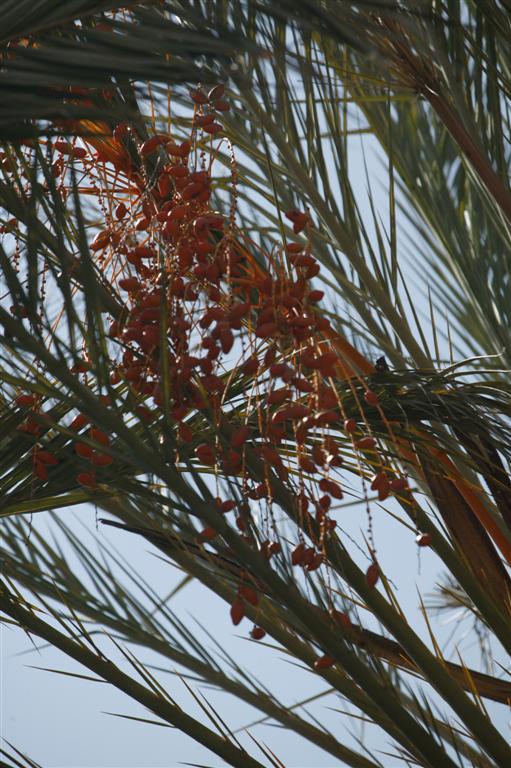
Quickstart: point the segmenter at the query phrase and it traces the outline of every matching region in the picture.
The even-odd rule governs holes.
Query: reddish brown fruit
[[[60,159],[58,160],[52,164],[51,169],[52,175],[56,178],[57,178],[62,175],[63,169],[62,159],[61,161]],[[9,170],[11,169],[5,167],[5,163],[3,166],[5,170]]]
[[[408,482],[406,478],[402,477],[403,478],[395,478],[391,480],[390,485],[391,489],[398,492],[406,490],[408,487]]]
[[[301,541],[294,549],[291,554],[291,561],[293,566],[298,566],[302,564],[304,559],[305,549],[305,544]]]
[[[309,473],[313,473],[316,471],[316,467],[313,461],[309,458],[305,456],[301,456],[298,461],[299,467],[304,471]]]
[[[343,492],[341,487],[335,482],[325,478],[323,478],[319,483],[319,487],[320,489],[334,498],[339,500],[343,498]]]
[[[110,239],[111,233],[110,229],[106,229],[98,233],[95,237],[90,246],[90,250],[94,252],[103,249],[108,244]]]
[[[146,216],[141,216],[143,217],[138,218],[135,223],[135,230],[139,232],[147,231],[150,225],[150,218]]]
[[[125,138],[130,131],[130,127],[128,123],[124,122],[119,124],[114,128],[113,132],[113,136],[116,142],[120,142],[124,138]]]
[[[119,220],[123,219],[127,213],[127,209],[126,205],[122,202],[121,202],[116,206],[115,211],[115,218]]]
[[[304,393],[309,393],[314,391],[314,386],[307,380],[300,377],[292,378],[292,383],[297,390]]]
[[[248,586],[244,585],[239,588],[239,595],[243,598],[254,607],[259,604],[259,597],[256,591]]]
[[[316,553],[314,547],[306,547],[304,552],[303,561],[303,566],[306,567],[310,566],[314,560]]]
[[[191,428],[186,424],[180,423],[178,428],[178,432],[180,439],[187,443],[192,442],[193,438],[193,432]]]
[[[48,465],[57,465],[59,462],[58,458],[52,453],[48,451],[44,450],[38,450],[36,455],[37,461],[43,464]]]
[[[55,150],[63,154],[69,154],[73,151],[73,147],[71,143],[59,139],[55,141],[54,146]]]
[[[291,370],[286,363],[275,363],[270,366],[269,370],[272,377],[282,377],[286,374]]]
[[[118,281],[119,288],[125,291],[132,292],[138,290],[141,286],[141,285],[138,279],[134,277],[125,278]]]
[[[208,99],[211,101],[216,101],[222,98],[225,92],[225,86],[222,84],[218,84],[212,88],[208,93]]]
[[[99,454],[95,453],[91,458],[91,463],[96,466],[105,467],[111,465],[113,462],[113,458],[106,454]]]
[[[255,357],[250,357],[243,365],[242,370],[245,376],[250,376],[254,373],[256,373],[259,366],[259,360]]]
[[[327,317],[323,317],[321,318],[317,318],[315,324],[316,329],[319,331],[325,331],[329,330],[331,326],[330,322]]]
[[[268,496],[268,488],[266,483],[259,483],[255,488],[251,489],[248,493],[249,498],[255,500],[259,500],[264,498]]]
[[[200,105],[206,104],[208,102],[208,98],[203,91],[197,89],[189,90],[189,95],[193,102]]]
[[[319,444],[315,443],[312,448],[312,457],[316,465],[320,467],[324,465],[326,458],[326,454],[322,448]]]
[[[323,553],[315,553],[311,560],[307,565],[307,569],[310,573],[316,570],[323,564]]]
[[[286,388],[275,390],[268,395],[267,400],[268,405],[279,405],[283,404],[285,400],[288,400],[291,396],[291,391]]]
[[[23,433],[37,437],[40,432],[40,426],[35,422],[29,419],[17,426],[17,430]]]
[[[344,420],[344,430],[349,434],[350,434],[354,433],[357,429],[357,424],[355,420],[351,418]]]
[[[367,390],[364,394],[364,399],[367,404],[371,406],[377,406],[379,403],[379,399],[377,395],[372,391],[371,390]]]
[[[143,259],[154,258],[156,255],[154,248],[150,246],[144,245],[146,246],[139,246],[135,247],[133,252],[136,258]],[[157,293],[157,298],[158,300],[156,305],[158,305],[160,297]]]
[[[169,141],[166,145],[166,151],[171,155],[175,157],[186,158],[189,153],[191,148],[191,144],[189,141],[185,141],[178,145],[173,142],[174,141]]]
[[[246,442],[250,438],[251,434],[250,428],[246,426],[242,426],[235,430],[232,435],[230,440],[230,444],[233,449],[240,449]]]
[[[140,153],[142,157],[146,157],[153,153],[160,146],[168,142],[169,136],[162,134],[157,134],[144,142],[140,148]]]
[[[81,429],[89,423],[89,418],[82,414],[78,414],[72,421],[69,426],[71,430],[77,430]]]
[[[202,541],[207,541],[211,540],[217,536],[217,532],[214,528],[210,527],[208,527],[201,531],[199,535],[199,539]]]
[[[274,322],[268,322],[264,323],[256,328],[256,336],[260,338],[268,338],[272,337],[276,335],[278,331],[278,325]]]
[[[379,579],[380,575],[380,571],[379,567],[377,563],[373,562],[369,567],[366,572],[366,580],[370,589],[374,588]]]
[[[142,419],[145,421],[149,421],[153,418],[153,413],[145,406],[137,406],[135,409],[136,414]]]
[[[371,490],[375,491],[379,489],[382,484],[386,484],[388,482],[386,473],[384,471],[380,471],[371,478]]]
[[[230,614],[232,622],[235,626],[239,625],[245,615],[245,606],[241,598],[237,597],[234,601],[232,605],[230,610]]]
[[[220,123],[214,122],[203,127],[203,131],[205,132],[213,135],[219,133],[223,130],[223,126]]]
[[[38,399],[37,395],[33,394],[22,394],[15,397],[15,402],[18,406],[23,407],[32,407],[37,403]]]
[[[226,112],[230,110],[231,109],[230,104],[226,101],[221,99],[214,101],[214,109],[219,112]]]
[[[349,617],[346,613],[339,611],[335,609],[330,609],[329,614],[332,619],[336,624],[344,629],[349,629],[353,626]]]
[[[331,497],[327,494],[325,494],[320,497],[318,501],[319,506],[323,512],[324,514],[330,508],[331,504]]]
[[[300,233],[310,222],[310,217],[308,214],[294,209],[286,212],[285,215],[293,224],[293,229],[296,234]]]
[[[91,364],[86,360],[80,360],[70,368],[70,372],[75,374],[80,373],[84,373],[90,370]]]
[[[297,497],[297,508],[300,515],[306,515],[309,508],[309,500],[304,493],[300,493]]]
[[[108,334],[110,338],[114,338],[119,336],[120,328],[119,324],[117,321],[113,321],[110,325],[108,332]]]
[[[168,169],[168,174],[174,178],[179,178],[181,179],[187,177],[189,173],[188,169],[182,165],[175,165]],[[169,151],[169,146],[167,143],[167,151]]]
[[[263,445],[258,448],[259,453],[264,460],[268,462],[268,464],[278,469],[282,466],[282,460],[280,456],[276,450],[267,445]]]
[[[46,465],[42,462],[36,461],[34,465],[34,472],[37,477],[42,481],[46,481],[48,478],[48,473]]]
[[[264,638],[266,634],[265,630],[261,627],[255,626],[254,624],[254,626],[250,633],[251,638],[255,640],[260,640]]]
[[[243,302],[232,307],[228,314],[229,321],[235,321],[247,315],[251,308],[250,302]]]
[[[194,119],[196,125],[200,127],[206,126],[213,122],[215,118],[212,113],[208,113],[201,115],[196,115]]]
[[[425,547],[430,546],[430,545],[432,541],[432,535],[429,533],[421,533],[417,535],[416,540],[417,545],[421,547]]]
[[[321,670],[330,668],[335,665],[336,661],[327,655],[323,656],[318,658],[314,663],[314,668],[317,670]]]
[[[193,182],[185,186],[181,194],[183,201],[187,202],[191,201],[198,196],[200,192],[204,189],[203,185],[199,182]]]
[[[26,318],[30,315],[29,314],[28,310],[23,306],[17,305],[12,305],[10,308],[11,315],[12,314],[22,318]]]
[[[376,439],[369,436],[367,436],[360,439],[357,443],[357,447],[361,450],[373,450],[376,445]]]
[[[97,486],[95,475],[92,473],[84,472],[77,475],[76,479],[79,484],[83,486],[88,488],[95,489]]]
[[[81,442],[77,442],[74,446],[75,451],[78,456],[82,458],[89,459],[93,456],[94,451],[90,446],[86,444]]]
[[[214,466],[216,462],[216,458],[215,453],[213,449],[210,445],[206,444],[201,444],[195,449],[195,453],[200,462],[209,466]]]
[[[100,430],[96,428],[90,428],[89,435],[90,439],[102,445],[106,446],[110,445],[110,439],[107,434]]]

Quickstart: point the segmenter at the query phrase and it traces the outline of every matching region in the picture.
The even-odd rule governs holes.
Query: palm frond
[[[507,270],[511,195],[508,182],[509,23],[500,4],[348,3],[332,0],[250,4],[222,0],[212,3],[72,3],[7,6],[0,77],[1,205],[1,269],[0,475],[6,575],[0,599],[6,620],[49,643],[150,710],[160,721],[183,730],[231,765],[256,765],[217,707],[189,688],[206,726],[176,706],[157,666],[140,662],[132,647],[143,648],[177,664],[188,678],[224,690],[353,768],[376,768],[382,760],[354,736],[347,745],[311,711],[290,709],[202,627],[208,649],[176,613],[147,580],[102,539],[96,556],[67,521],[67,506],[88,503],[114,518],[102,521],[144,539],[194,583],[223,600],[235,625],[250,618],[253,639],[267,635],[300,675],[312,671],[325,682],[340,708],[389,737],[392,759],[433,767],[508,766],[511,748],[486,704],[509,703],[510,685],[457,654],[448,658],[423,600],[414,616],[397,600],[395,555],[376,542],[374,513],[437,557],[450,576],[442,598],[470,610],[498,648],[510,651],[511,539],[509,320]],[[385,204],[375,187],[372,158],[365,148],[354,171],[354,142],[370,139],[385,180]],[[348,506],[364,514],[366,532],[349,534]],[[281,765],[277,749],[252,738],[269,765]],[[52,519],[53,541],[38,530],[39,522],[58,509]],[[131,674],[105,658],[108,641]],[[409,265],[408,254],[418,257],[423,273]],[[24,520],[37,511],[32,532]]]

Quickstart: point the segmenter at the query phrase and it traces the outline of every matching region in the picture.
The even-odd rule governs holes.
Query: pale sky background
[[[46,768],[170,768],[186,763],[219,767],[224,765],[220,759],[178,731],[113,717],[105,712],[150,717],[138,705],[106,684],[78,680],[49,672],[33,670],[29,665],[88,673],[62,654],[50,648],[35,650],[23,632],[4,627],[1,631],[2,657],[2,710],[1,735]],[[227,605],[193,582],[172,599],[172,610],[212,649],[212,642],[195,622],[197,620],[212,633],[221,646],[270,687],[289,706],[326,688],[324,681],[308,671],[296,670],[280,651],[246,642],[251,624],[246,620],[237,628],[231,624]],[[418,552],[412,535],[373,505],[376,544],[386,573],[396,584],[401,605],[417,617],[416,625],[427,640],[427,629],[417,610],[419,591],[424,597],[431,591],[440,570],[436,556],[429,550]],[[97,534],[106,543],[110,543],[154,585],[163,597],[182,576],[175,567],[162,563],[148,544],[134,536],[100,526]],[[329,768],[341,764],[291,732],[263,725],[251,729],[251,733],[270,747],[287,768]],[[346,745],[355,746],[352,734],[363,736],[364,729],[358,720],[350,720],[331,709],[345,707],[341,700],[330,697],[310,708]],[[231,729],[240,728],[259,718],[258,713],[227,695],[201,687],[203,694],[215,706]],[[167,662],[143,649],[136,654],[144,662],[166,666],[170,674],[160,674],[159,678],[171,694],[186,711],[202,719],[202,714],[184,684]],[[363,137],[367,160],[371,170],[375,202],[383,220],[387,221],[387,199],[378,180],[383,177],[372,137]],[[360,139],[351,139],[351,174],[363,213],[369,215]],[[340,526],[361,541],[360,531],[367,530],[364,510],[361,504],[348,508],[338,516]],[[73,515],[73,529],[85,538],[84,525],[94,533],[95,517],[92,507],[57,512],[69,523]],[[386,750],[390,744],[387,737],[372,730],[366,745]],[[463,645],[466,661],[478,666],[478,653],[468,639]],[[264,758],[245,733],[238,737],[254,756],[264,762]],[[502,707],[490,705],[503,729],[509,730]],[[34,528],[47,531],[45,514],[34,516]],[[392,768],[398,762],[382,755],[384,768]],[[103,645],[115,661],[119,655],[109,643]],[[442,633],[446,639],[453,627],[448,625]],[[416,304],[424,306],[419,296]]]

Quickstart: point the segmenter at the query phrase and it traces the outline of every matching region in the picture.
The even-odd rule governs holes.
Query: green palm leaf
[[[509,682],[441,649],[440,632],[421,598],[417,615],[399,605],[392,553],[376,552],[373,512],[430,547],[449,576],[439,593],[440,605],[462,606],[491,638],[490,649],[499,664],[500,648],[509,651],[511,519],[508,246],[511,203],[508,180],[509,21],[503,4],[316,2],[247,3],[221,0],[209,3],[116,3],[84,2],[3,4],[0,134],[1,277],[0,474],[4,575],[0,603],[5,620],[59,649],[87,670],[68,673],[107,681],[153,713],[138,720],[176,726],[231,765],[282,765],[277,750],[252,737],[259,756],[250,756],[219,709],[188,687],[199,719],[177,706],[157,664],[142,663],[133,649],[148,651],[184,670],[183,685],[201,683],[227,692],[341,762],[358,768],[373,768],[400,759],[422,766],[508,766],[511,747],[484,701],[510,703]],[[220,302],[218,339],[225,316],[247,299],[235,340],[210,378],[191,372],[185,417],[176,416],[184,354],[174,354],[189,330],[194,355],[210,330],[197,295],[192,306],[177,282],[170,299],[158,304],[159,358],[151,352],[159,391],[150,409],[135,386],[137,362],[129,336],[117,338],[110,321],[129,329],[137,306],[123,280],[123,259],[149,225],[134,226],[128,207],[147,215],[148,200],[165,200],[161,177],[182,164],[168,148],[191,137],[198,170],[213,167],[211,209],[228,222],[230,252],[240,253],[233,281],[219,300],[211,290],[206,303]],[[168,603],[188,581],[220,598],[236,623],[244,614],[297,671],[314,670],[334,697],[332,709],[351,712],[390,740],[386,754],[324,726],[314,697],[305,696],[295,711],[222,646],[207,625],[201,631],[210,648]],[[336,369],[310,369],[293,394],[302,421],[283,428],[274,448],[267,423],[278,424],[271,350],[293,367],[302,353],[286,323],[295,316],[292,301],[269,334],[256,334],[266,281],[292,274],[289,243],[322,265],[310,287],[327,293],[314,312],[331,322],[320,349],[336,349]],[[123,530],[180,570],[179,583],[160,591],[99,536],[95,555],[68,519],[68,507],[95,504],[124,547]],[[232,110],[215,112],[224,137],[219,144],[193,131],[188,87],[225,82]],[[330,479],[341,477],[347,500],[335,508],[338,532],[325,533],[325,513],[313,495],[314,472],[336,500]],[[386,193],[376,192],[371,155],[362,155],[359,167],[367,188],[354,178],[355,143],[371,134]],[[319,567],[298,569],[293,549],[310,542]],[[409,478],[389,499],[378,488],[380,475]],[[158,251],[159,291],[166,296],[168,243]],[[248,429],[240,467],[230,455],[241,427]],[[313,226],[297,232],[292,209],[309,209]],[[350,508],[366,515],[367,532],[351,534]],[[319,470],[303,461],[335,443]],[[123,660],[121,667],[99,650],[99,637]],[[181,320],[182,336],[170,339],[167,322]],[[168,155],[145,148],[157,133]],[[260,358],[255,372],[242,366],[248,352]],[[314,503],[313,514],[298,502],[307,488]],[[216,254],[225,242],[221,233],[205,245]],[[184,190],[173,182],[172,212]],[[320,380],[334,400],[323,408]],[[54,541],[37,528],[48,517]],[[34,764],[14,749],[12,764]],[[56,144],[55,132],[79,143]],[[94,236],[113,243],[102,251]]]

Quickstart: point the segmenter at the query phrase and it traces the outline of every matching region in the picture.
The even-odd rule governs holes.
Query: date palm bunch
[[[137,728],[171,725],[232,766],[292,765],[285,753],[305,740],[317,763],[368,768],[415,765],[433,768],[510,766],[511,750],[504,724],[511,697],[507,654],[511,647],[511,380],[509,122],[511,16],[505,2],[235,2],[47,2],[3,2],[0,82],[1,458],[2,577],[0,599],[3,621],[72,659],[74,676],[108,682],[138,705]],[[171,601],[193,590],[195,618],[200,622],[210,599],[220,605],[218,625],[202,621],[200,637]],[[166,583],[148,576],[142,557],[121,555],[127,542],[141,555],[148,546],[170,567]],[[7,765],[37,765],[18,745],[0,745]],[[233,700],[252,714],[242,736],[229,721]],[[425,564],[428,592],[402,600]],[[235,631],[247,640],[236,657],[221,647]],[[284,728],[286,743],[258,735],[268,722]],[[292,700],[277,688],[287,677],[301,694]],[[201,691],[208,688],[230,695],[214,706]],[[174,693],[185,686],[189,707],[178,705]],[[72,509],[90,528],[87,543]],[[455,627],[447,636],[443,619],[455,615]],[[171,664],[179,674],[169,682],[162,673]],[[276,679],[263,682],[266,658]]]

